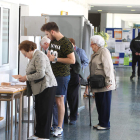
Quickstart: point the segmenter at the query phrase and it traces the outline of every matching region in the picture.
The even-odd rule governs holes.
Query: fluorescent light
[[[99,10],[97,11],[101,11],[103,10]]]
[[[137,11],[135,10],[130,10],[133,11]]]
[[[129,7],[133,7],[131,6],[126,6]]]

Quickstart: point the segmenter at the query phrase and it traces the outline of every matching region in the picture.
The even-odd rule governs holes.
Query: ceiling
[[[130,7],[124,6],[98,6],[100,5],[96,6],[96,4],[93,8],[92,6],[90,11],[89,9],[89,13],[115,13],[130,14],[140,14],[140,6],[134,6]],[[99,10],[103,10],[101,12],[97,11]],[[132,10],[137,10],[135,11],[130,11]]]

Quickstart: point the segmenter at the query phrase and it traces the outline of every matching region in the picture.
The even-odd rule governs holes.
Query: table
[[[12,140],[13,132],[13,101],[15,97],[15,99],[19,98],[20,102],[19,109],[19,131],[18,140],[22,139],[21,138],[21,128],[22,112],[22,99],[24,90],[26,90],[26,86],[24,85],[25,86],[21,85],[17,85],[13,86],[0,86],[0,101],[6,101],[10,102],[11,100],[11,140]],[[15,104],[16,110],[14,111],[17,111],[17,104]],[[17,119],[15,115],[15,120]],[[7,123],[6,126],[7,128]],[[8,125],[9,127],[9,124]]]

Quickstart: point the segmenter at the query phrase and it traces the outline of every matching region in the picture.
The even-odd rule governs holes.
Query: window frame
[[[6,70],[9,66],[10,62],[10,8],[11,7],[7,6],[3,5],[5,6],[0,6],[0,68],[6,68]],[[8,18],[9,22],[8,25],[9,23],[8,27],[9,25],[8,31],[9,29],[8,34],[8,63],[6,64],[2,64],[2,39],[3,35],[2,30],[3,32],[2,28],[3,30],[3,9],[8,9],[9,19]]]

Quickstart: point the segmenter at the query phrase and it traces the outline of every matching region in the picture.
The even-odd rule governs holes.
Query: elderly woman
[[[25,41],[24,41],[19,45],[19,49],[23,55],[29,59],[30,59],[26,69],[26,75],[22,77],[19,78],[19,81],[22,82],[28,81],[31,88],[33,94],[35,98],[35,104],[36,120],[37,122],[36,127],[36,131],[34,135],[27,139],[37,139],[48,140],[50,137],[50,130],[52,114],[54,99],[55,99],[55,95],[57,83],[51,68],[50,62],[47,56],[42,52],[36,49],[37,47],[35,43],[27,40]]]
[[[95,128],[98,130],[105,130],[110,129],[110,116],[111,102],[112,90],[116,89],[115,88],[115,85],[114,70],[112,61],[110,53],[107,48],[104,48],[105,43],[103,38],[99,35],[96,35],[91,37],[91,47],[94,52],[95,53],[91,55],[91,59],[89,64],[90,74],[91,76],[96,75],[102,75],[105,79],[105,87],[102,88],[92,89],[93,90],[91,91],[95,93],[96,109],[97,107],[98,117],[99,123],[96,125],[92,127]]]

